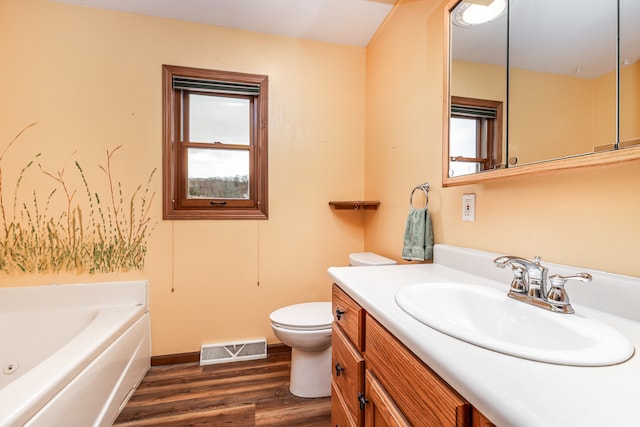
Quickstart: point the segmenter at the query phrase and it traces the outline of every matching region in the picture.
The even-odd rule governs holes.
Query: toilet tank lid
[[[332,302],[311,302],[287,306],[276,310],[270,314],[270,320],[278,326],[289,327],[297,329],[309,329],[330,328],[333,321],[332,306]]]
[[[350,265],[370,266],[379,265],[392,265],[397,263],[396,261],[382,256],[372,252],[360,252],[358,253],[350,253],[349,255]]]

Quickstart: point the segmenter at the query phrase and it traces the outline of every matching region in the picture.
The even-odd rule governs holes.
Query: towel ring
[[[425,204],[424,208],[428,208],[428,193],[430,188],[430,184],[428,183],[424,183],[420,185],[415,187],[414,188],[411,193],[410,198],[410,206],[412,209],[413,205],[413,196],[416,190],[421,190],[424,192],[425,196]]]

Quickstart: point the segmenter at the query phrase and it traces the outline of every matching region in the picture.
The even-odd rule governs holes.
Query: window
[[[267,129],[268,76],[163,65],[163,219],[268,219]]]
[[[451,97],[450,139],[449,177],[464,175],[501,167],[502,149],[502,102],[459,97]]]

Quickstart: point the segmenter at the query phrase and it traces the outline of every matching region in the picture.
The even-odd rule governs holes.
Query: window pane
[[[453,118],[453,116],[450,121],[450,156],[455,157],[461,156],[474,158],[478,157],[477,148],[477,140],[478,132],[477,125],[478,121],[475,119]]]
[[[204,198],[249,199],[249,187],[248,183],[249,173],[249,150],[241,150],[212,149],[202,148],[187,148],[187,158],[188,177],[187,184],[187,198],[191,199]]]
[[[250,103],[248,99],[222,96],[189,94],[189,142],[203,142],[245,145],[250,145]]]

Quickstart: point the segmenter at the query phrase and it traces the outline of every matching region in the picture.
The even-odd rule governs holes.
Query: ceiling
[[[354,46],[365,47],[398,0],[54,0],[59,2],[89,7],[127,12],[245,30]]]

